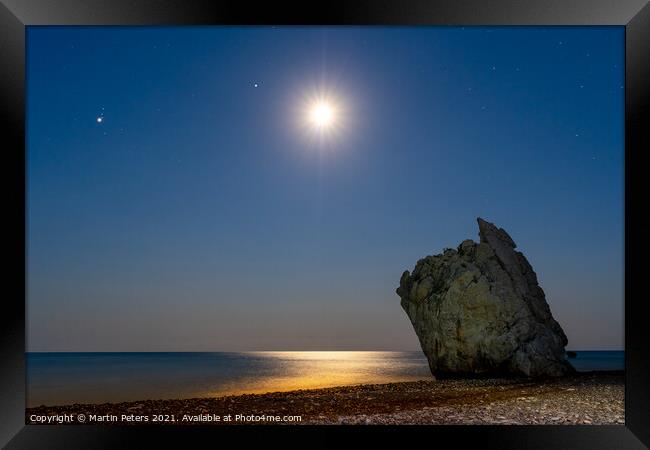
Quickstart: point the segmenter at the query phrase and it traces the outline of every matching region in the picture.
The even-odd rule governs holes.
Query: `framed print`
[[[343,1],[309,5],[189,1],[3,1],[0,10],[1,81],[6,134],[10,270],[3,326],[2,444],[10,448],[184,446],[199,439],[217,442],[226,435],[263,446],[274,439],[337,443],[351,436],[400,443],[415,436],[435,442],[501,448],[645,448],[649,442],[648,356],[642,285],[645,266],[643,153],[647,148],[650,7],[644,2],[401,2]]]

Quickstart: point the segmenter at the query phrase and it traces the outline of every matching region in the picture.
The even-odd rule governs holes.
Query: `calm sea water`
[[[419,352],[256,352],[234,353],[219,352],[201,353],[27,353],[27,406],[114,402],[149,399],[186,398],[244,393],[255,393],[369,383],[383,383],[397,381],[432,380],[425,356]],[[578,352],[578,358],[570,360],[577,370],[623,370],[623,352]]]
[[[577,351],[577,358],[570,358],[569,360],[576,370],[581,372],[590,371],[617,370],[625,370],[624,351]]]

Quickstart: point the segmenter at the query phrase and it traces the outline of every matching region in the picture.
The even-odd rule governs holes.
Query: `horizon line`
[[[134,350],[125,351],[113,350],[103,350],[99,351],[87,350],[80,351],[76,350],[49,350],[25,351],[26,354],[33,353],[254,353],[297,352],[386,352],[419,352],[424,355],[423,350],[387,350],[382,350],[154,350],[150,351]],[[565,349],[565,351],[583,352],[588,351],[625,351],[624,347],[623,349]]]

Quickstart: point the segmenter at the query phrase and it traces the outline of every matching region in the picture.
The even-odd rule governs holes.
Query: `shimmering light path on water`
[[[314,352],[173,353],[33,353],[28,355],[28,406],[80,403],[95,403],[164,398],[184,398],[316,388],[355,384],[432,379],[425,359],[421,352],[354,352],[338,351],[332,352],[312,351]]]
[[[421,352],[389,352],[321,351],[291,352],[253,352],[231,353],[222,352],[180,353],[28,353],[27,358],[28,385],[27,406],[115,402],[150,399],[185,398],[307,389],[356,384],[381,383],[432,379],[425,357]],[[578,352],[578,357],[570,360],[577,370],[623,370],[624,352]]]

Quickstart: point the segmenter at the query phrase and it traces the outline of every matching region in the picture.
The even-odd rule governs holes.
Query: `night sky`
[[[160,28],[28,27],[27,220],[28,351],[409,350],[419,349],[417,338],[395,292],[402,272],[413,269],[417,259],[478,236],[476,217],[482,217],[507,230],[535,268],[554,315],[569,337],[569,349],[623,349],[624,28],[620,27],[329,27],[230,27]],[[336,120],[323,131],[305,125],[311,102],[319,96],[333,103]]]

